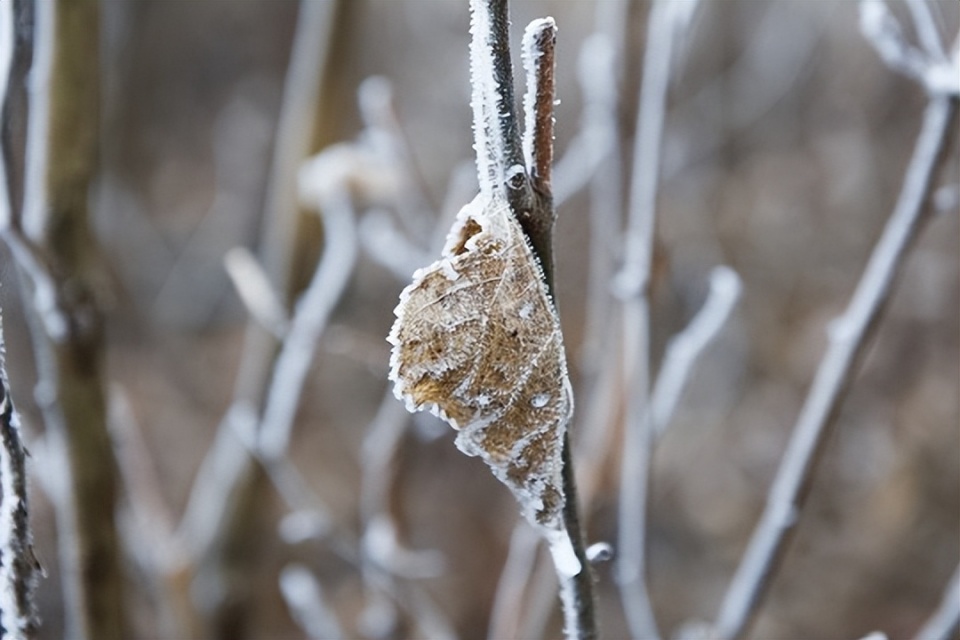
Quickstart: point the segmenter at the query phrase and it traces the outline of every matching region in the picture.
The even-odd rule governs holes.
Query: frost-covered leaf
[[[572,399],[558,317],[544,283],[541,267],[504,198],[481,194],[461,211],[439,260],[414,274],[413,282],[402,292],[395,323],[388,339],[393,345],[390,376],[397,397],[404,400],[409,411],[429,409],[458,430],[457,445],[467,455],[480,456],[516,496],[527,519],[547,537],[560,570],[573,575],[580,570],[563,522],[562,450],[566,426],[572,412]]]

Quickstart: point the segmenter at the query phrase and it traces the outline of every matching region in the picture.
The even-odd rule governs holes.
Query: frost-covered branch
[[[498,193],[508,198],[516,212],[529,208],[529,195],[519,126],[514,103],[513,74],[510,56],[508,4],[507,0],[470,0],[471,25],[470,63],[472,94],[471,105],[473,113],[478,176],[481,192],[489,194]]]
[[[944,591],[939,607],[918,632],[913,640],[947,640],[955,635],[960,625],[960,566],[954,572]]]
[[[650,400],[651,423],[655,438],[661,436],[667,428],[694,366],[700,355],[715,337],[725,323],[739,298],[741,287],[740,279],[730,267],[716,267],[711,274],[709,295],[706,302],[686,328],[669,342]]]
[[[520,138],[513,98],[513,85],[509,46],[509,22],[507,0],[471,0],[471,44],[470,49],[472,96],[478,176],[482,193],[504,195],[540,262],[548,294],[554,295],[553,232],[555,218],[549,186],[549,164],[552,160],[555,26],[552,19],[537,20],[526,29],[524,58],[527,74],[527,108],[526,155]],[[582,571],[561,577],[561,597],[564,607],[565,631],[570,637],[593,638],[596,634],[594,611],[592,573],[587,563],[579,518],[569,435],[564,433],[562,448],[562,487],[564,502],[563,521]]]
[[[346,637],[333,610],[329,605],[319,582],[309,569],[301,565],[289,565],[282,570],[279,581],[281,593],[293,618],[308,637],[319,640]]]
[[[265,271],[256,258],[247,248],[238,246],[228,251],[224,257],[224,265],[234,287],[252,318],[279,340],[282,340],[288,329],[289,321],[286,310],[280,300],[279,295],[275,292]]]
[[[353,207],[345,193],[318,204],[323,212],[325,235],[325,250],[311,282],[298,301],[271,378],[261,427],[258,431],[259,448],[263,456],[270,459],[285,455],[304,384],[319,339],[328,322],[332,312],[347,284],[356,258],[358,245]]]
[[[831,323],[828,330],[829,344],[818,368],[769,493],[766,506],[723,602],[716,625],[717,636],[726,639],[743,637],[768,586],[798,521],[812,475],[832,423],[884,310],[898,276],[903,269],[909,249],[929,215],[929,202],[937,175],[944,162],[955,131],[958,109],[958,98],[941,95],[932,97],[924,115],[923,122],[898,200],[845,312]]]
[[[190,560],[197,565],[194,588],[201,610],[210,617],[211,629],[235,624],[227,603],[243,602],[248,595],[239,581],[225,581],[224,577],[242,569],[246,556],[227,552],[244,544],[254,530],[249,525],[249,508],[264,477],[253,462],[248,444],[239,440],[237,419],[252,412],[255,424],[259,418],[279,348],[279,340],[253,319],[248,326],[240,367],[235,381],[232,405],[218,425],[216,436],[202,463],[192,487],[187,508],[176,533],[190,553]],[[328,62],[341,0],[301,3],[287,75],[264,205],[259,261],[284,309],[292,308],[296,293],[293,274],[307,247],[300,239],[304,218],[300,213],[296,182],[298,168],[310,152],[315,133],[323,128],[325,112],[319,118],[317,106],[329,75]]]
[[[911,78],[923,86],[932,95],[946,94],[955,96],[960,95],[960,50],[954,50],[952,57],[947,54],[926,3],[919,0],[909,0],[907,4],[913,18],[923,49],[918,48],[907,41],[901,26],[882,0],[860,0],[860,26],[862,34],[870,42],[884,62],[891,68]]]
[[[652,267],[660,161],[671,68],[676,41],[687,25],[697,3],[693,1],[679,2],[659,0],[651,8],[647,30],[648,35],[638,113],[623,269],[617,278],[618,289],[623,297],[623,338],[628,400],[621,472],[617,573],[623,606],[632,636],[653,639],[659,636],[645,581],[646,509],[653,431],[648,404],[650,397],[650,279]]]
[[[525,123],[523,142],[524,159],[534,188],[542,193],[551,193],[551,173],[553,160],[555,77],[556,24],[552,18],[543,18],[530,22],[525,31],[522,44],[522,55],[527,87],[524,97]]]
[[[932,13],[930,0],[904,0],[910,12],[920,43],[927,55],[932,59],[945,60],[948,56]]]
[[[99,3],[93,0],[16,3],[18,22],[35,10],[33,64],[30,73],[29,113],[22,208],[11,207],[3,229],[25,283],[26,295],[33,303],[30,326],[33,333],[39,381],[38,403],[45,421],[52,465],[63,476],[54,495],[66,611],[67,634],[75,637],[120,638],[126,629],[120,552],[115,517],[117,486],[116,464],[106,424],[104,369],[104,320],[93,282],[98,250],[90,222],[89,191],[98,167],[100,115]],[[17,151],[6,147],[6,161]]]
[[[16,639],[33,637],[39,626],[34,594],[39,571],[32,549],[32,534],[29,523],[29,508],[27,486],[26,451],[22,441],[19,420],[10,394],[4,359],[4,342],[2,332],[2,318],[0,318],[0,636]],[[0,16],[0,29],[7,27]]]

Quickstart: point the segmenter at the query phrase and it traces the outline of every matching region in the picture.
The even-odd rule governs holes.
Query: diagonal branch
[[[805,500],[813,472],[842,401],[886,306],[898,276],[904,267],[909,249],[929,215],[928,203],[936,175],[946,160],[958,114],[958,99],[939,95],[929,103],[897,204],[872,254],[846,311],[829,328],[829,347],[821,361],[767,499],[767,504],[722,604],[716,630],[719,638],[740,638],[744,636],[790,540]]]

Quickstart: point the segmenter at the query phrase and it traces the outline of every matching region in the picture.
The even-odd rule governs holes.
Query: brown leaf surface
[[[483,457],[498,478],[514,492],[530,522],[552,529],[562,529],[561,450],[566,426],[573,409],[560,328],[555,309],[544,285],[541,268],[506,202],[479,196],[461,211],[440,260],[415,273],[413,281],[402,293],[389,339],[393,346],[390,377],[395,383],[395,393],[412,412],[428,408],[458,430],[457,445],[467,455]]]

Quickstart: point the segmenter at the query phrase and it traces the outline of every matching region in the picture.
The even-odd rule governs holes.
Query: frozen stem
[[[35,603],[35,591],[39,568],[33,553],[29,514],[26,463],[26,451],[22,441],[18,416],[13,405],[4,364],[4,343],[2,333],[2,321],[0,321],[0,636],[17,640],[34,636],[40,626]]]
[[[650,400],[651,422],[655,437],[660,437],[665,432],[689,378],[699,357],[714,339],[729,317],[739,297],[741,289],[740,279],[730,267],[716,267],[711,274],[710,289],[706,302],[686,328],[669,342]]]
[[[816,373],[767,498],[767,504],[724,599],[716,624],[717,635],[722,639],[743,638],[775,573],[800,516],[815,468],[842,401],[882,315],[897,279],[904,266],[909,248],[929,216],[929,202],[936,177],[946,158],[954,134],[959,102],[955,96],[934,95],[927,106],[922,125],[898,200],[845,312],[832,322],[828,330],[829,344]]]
[[[555,217],[550,190],[550,164],[553,154],[554,55],[556,26],[551,18],[537,20],[528,27],[524,41],[524,57],[528,83],[526,146],[521,141],[514,101],[513,81],[509,47],[509,22],[507,0],[470,0],[472,20],[470,49],[472,96],[478,176],[482,193],[504,194],[541,264],[548,291],[555,301],[552,241]],[[578,510],[574,471],[570,451],[570,439],[567,433],[563,445],[564,523],[582,570],[571,578],[561,576],[561,600],[564,608],[565,632],[571,638],[596,638],[592,571],[587,561]]]
[[[646,585],[645,573],[646,511],[650,462],[654,428],[648,407],[651,385],[650,362],[650,282],[652,267],[661,150],[665,124],[670,73],[676,42],[689,22],[697,3],[659,0],[653,4],[647,26],[647,42],[637,121],[628,223],[625,243],[624,266],[617,278],[618,291],[623,297],[623,337],[625,365],[625,386],[628,396],[621,476],[619,535],[617,570],[622,602],[632,636],[650,639],[660,638]]]
[[[122,603],[123,583],[115,511],[118,486],[116,464],[107,427],[104,379],[104,321],[93,282],[99,254],[90,223],[89,190],[97,170],[100,115],[99,4],[92,0],[58,2],[13,3],[20,30],[17,45],[30,46],[26,30],[33,16],[33,63],[29,73],[29,125],[27,133],[22,209],[12,197],[3,220],[5,239],[11,247],[34,307],[30,320],[38,371],[38,402],[45,421],[53,468],[59,473],[55,503],[68,637],[116,639],[124,636],[126,618]],[[5,134],[4,159],[9,162],[17,152]],[[5,179],[14,175],[6,168]]]
[[[308,568],[299,564],[289,565],[282,570],[279,581],[281,593],[294,619],[308,637],[317,639],[346,637],[335,614],[324,596],[320,583]]]
[[[267,389],[279,350],[279,340],[253,319],[248,325],[241,364],[235,383],[232,405],[218,427],[215,439],[204,459],[191,490],[187,507],[177,533],[190,553],[190,560],[196,564],[195,589],[202,612],[209,617],[209,636],[234,636],[233,630],[244,623],[236,620],[250,603],[251,596],[240,581],[228,581],[226,576],[243,571],[248,556],[230,550],[253,546],[249,524],[258,487],[262,486],[263,476],[253,462],[246,445],[237,436],[236,418],[252,411],[255,423],[262,413]],[[262,218],[260,263],[285,309],[290,309],[297,293],[293,275],[307,248],[299,237],[304,227],[297,194],[297,170],[311,151],[312,141],[324,120],[316,115],[325,80],[329,78],[328,64],[335,26],[343,3],[335,0],[330,2],[308,2],[301,4],[287,74]]]
[[[320,205],[323,212],[325,235],[325,246],[322,258],[309,285],[298,301],[274,368],[267,394],[262,424],[258,432],[260,454],[269,460],[285,455],[305,382],[318,341],[328,323],[331,314],[347,284],[356,259],[358,243],[353,207],[345,193],[341,192]]]
[[[526,74],[527,90],[524,96],[525,124],[523,144],[524,156],[534,190],[544,193],[551,193],[551,172],[553,160],[555,81],[555,67],[556,25],[553,19],[548,17],[532,21],[525,30],[522,45],[522,58]]]

